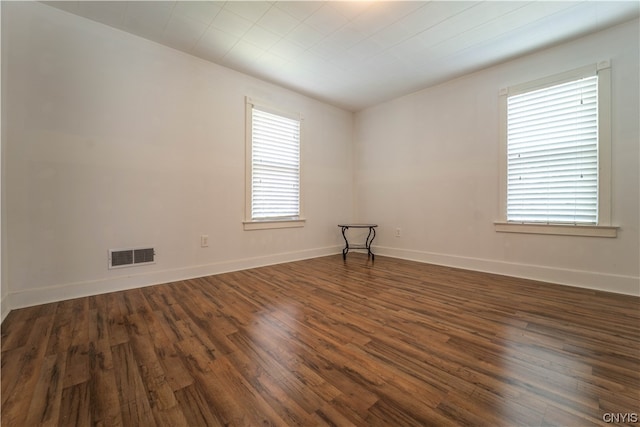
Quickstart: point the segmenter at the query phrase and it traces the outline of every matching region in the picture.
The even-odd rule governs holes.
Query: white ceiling
[[[548,46],[620,23],[638,16],[640,1],[628,1],[265,1],[54,1],[47,4],[183,51],[221,65],[295,90],[349,110],[355,111]]]

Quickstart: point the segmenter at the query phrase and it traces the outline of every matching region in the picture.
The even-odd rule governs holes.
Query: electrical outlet
[[[209,245],[208,235],[201,235],[201,246],[202,248],[210,246]]]
[[[396,228],[395,235],[395,237],[401,237],[401,228]]]

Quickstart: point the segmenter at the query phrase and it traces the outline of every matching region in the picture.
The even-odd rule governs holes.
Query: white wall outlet
[[[209,245],[209,240],[208,235],[201,235],[201,247],[208,247]]]
[[[401,228],[396,228],[395,233],[395,237],[401,237]]]

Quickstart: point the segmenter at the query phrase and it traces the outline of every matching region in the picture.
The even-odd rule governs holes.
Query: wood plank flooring
[[[1,413],[2,426],[288,426],[461,426],[581,426],[604,425],[607,417],[633,425],[632,413],[640,413],[640,298],[631,297],[379,257],[373,263],[361,254],[349,254],[345,263],[338,255],[14,310],[2,324]]]

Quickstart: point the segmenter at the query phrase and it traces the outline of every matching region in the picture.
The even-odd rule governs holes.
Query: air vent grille
[[[155,248],[134,248],[130,249],[113,249],[109,250],[109,269],[116,268],[127,267],[131,266],[151,264],[155,263]]]
[[[137,249],[133,251],[134,253],[133,260],[134,264],[149,263],[154,262],[154,258],[155,252],[153,248],[146,248],[144,249]]]
[[[111,267],[116,267],[129,265],[133,264],[133,250],[122,250],[120,251],[115,251],[111,253]]]

